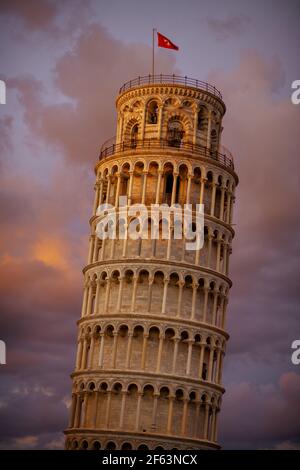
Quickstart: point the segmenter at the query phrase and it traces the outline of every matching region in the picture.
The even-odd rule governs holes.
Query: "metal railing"
[[[211,150],[206,147],[194,144],[190,142],[181,142],[178,146],[167,140],[144,139],[146,140],[138,140],[123,142],[119,144],[114,144],[104,148],[101,150],[99,158],[100,160],[121,152],[129,151],[134,152],[141,149],[143,150],[168,149],[171,151],[185,151],[193,153],[198,156],[211,159],[218,162],[228,168],[234,170],[234,165],[233,158],[230,152],[227,153],[225,149],[223,151],[226,153],[221,153]]]
[[[134,79],[127,82],[120,88],[119,92],[120,94],[135,87],[143,85],[160,84],[176,84],[193,87],[199,89],[206,91],[222,99],[222,95],[220,91],[214,86],[206,82],[199,80],[190,78],[186,76],[169,75],[162,74],[158,75],[154,75],[140,76]]]

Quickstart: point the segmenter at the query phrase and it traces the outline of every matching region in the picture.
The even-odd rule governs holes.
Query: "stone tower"
[[[228,274],[229,257],[234,233],[231,223],[235,188],[238,181],[231,154],[220,145],[225,104],[219,91],[209,84],[185,77],[159,75],[138,78],[127,83],[121,88],[116,101],[117,113],[117,135],[104,145],[95,168],[96,177],[94,209],[90,220],[91,232],[87,265],[84,269],[84,285],[82,313],[78,325],[78,345],[75,371],[72,375],[73,385],[69,427],[66,432],[66,449],[218,449],[217,427],[223,389],[221,380],[223,361],[228,334],[225,329],[228,294],[231,284]],[[100,240],[95,233],[98,218],[96,211],[99,204],[105,202],[118,206],[119,197],[127,195],[128,206],[139,202],[149,206],[153,203],[205,204],[204,246],[198,251],[187,251],[185,240],[117,239]]]

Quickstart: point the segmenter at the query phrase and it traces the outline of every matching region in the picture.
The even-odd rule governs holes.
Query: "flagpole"
[[[155,45],[154,47],[155,41],[155,31],[158,31],[154,28],[153,27],[152,43],[152,75],[154,78],[154,59],[155,55],[154,50],[155,52]]]

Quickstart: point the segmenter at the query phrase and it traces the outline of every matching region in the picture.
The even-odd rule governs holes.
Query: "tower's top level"
[[[206,82],[186,77],[160,74],[156,75],[141,76],[125,83],[120,89],[116,100],[117,116],[117,130],[116,137],[105,143],[101,150],[100,159],[128,150],[136,152],[141,150],[166,151],[190,152],[198,158],[207,158],[215,160],[233,170],[233,160],[231,154],[221,145],[222,121],[226,108],[219,90],[214,86]]]
[[[222,99],[222,95],[220,91],[214,86],[206,82],[196,79],[190,78],[186,76],[179,76],[174,74],[170,75],[160,74],[158,75],[152,75],[140,76],[123,84],[119,91],[120,94],[133,88],[146,85],[162,84],[171,85],[182,85],[186,87],[190,87],[194,88],[208,92],[221,99]]]

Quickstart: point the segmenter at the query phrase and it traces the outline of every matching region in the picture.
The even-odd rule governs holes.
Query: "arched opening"
[[[101,449],[101,445],[99,441],[95,441],[92,446],[92,449],[95,450],[99,450]]]
[[[201,107],[199,110],[197,118],[197,129],[200,131],[204,130],[205,126],[205,108]]]
[[[180,147],[184,134],[184,132],[182,124],[178,119],[172,119],[168,122],[168,126],[167,137],[168,145],[175,147]]]
[[[137,144],[139,128],[138,124],[136,124],[132,127],[131,132],[131,147],[134,148],[138,145]]]
[[[217,150],[217,132],[214,128],[211,132],[211,150],[212,152],[216,152]]]
[[[122,450],[132,450],[132,445],[130,443],[126,442],[122,444],[121,449]]]
[[[138,446],[137,450],[145,451],[149,450],[148,446],[144,444],[140,444],[142,445]]]
[[[156,101],[151,101],[148,105],[147,122],[150,124],[157,124],[158,118],[158,106]]]
[[[109,441],[106,445],[106,450],[116,450],[116,445],[113,441]]]
[[[83,440],[81,444],[81,450],[87,450],[88,448],[88,442],[85,440]]]
[[[165,203],[169,204],[171,203],[173,184],[173,175],[172,173],[168,173],[166,176],[165,190],[164,201]]]

